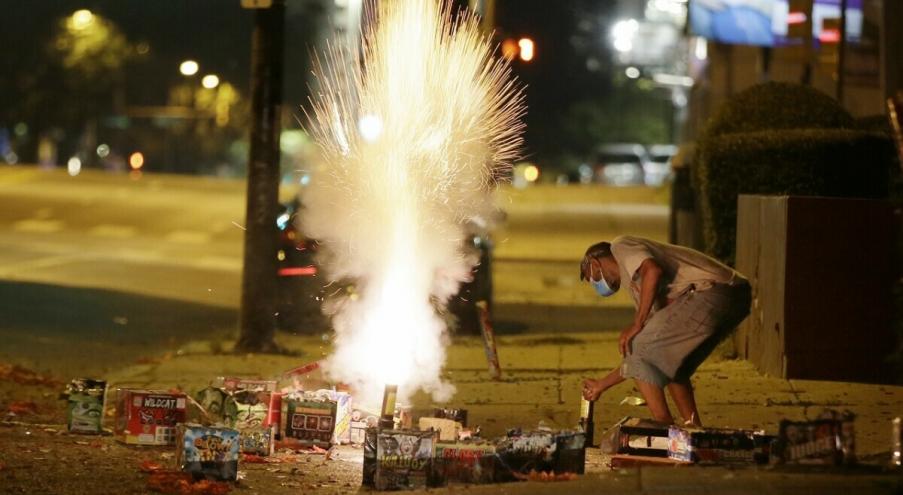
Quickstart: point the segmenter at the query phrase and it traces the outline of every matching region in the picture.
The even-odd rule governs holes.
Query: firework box
[[[435,459],[435,469],[437,473],[437,478],[445,482],[455,482],[477,484],[490,483],[494,482],[496,467],[495,459],[496,449],[494,445],[487,443],[460,442],[450,443],[438,442],[436,446]]]
[[[465,429],[468,425],[468,410],[464,409],[450,408],[436,408],[432,417],[450,419],[459,422]]]
[[[233,424],[237,415],[237,408],[235,402],[227,391],[219,387],[210,386],[200,390],[194,396],[195,402],[203,409],[204,415],[204,419],[196,418],[190,418],[193,420],[198,420],[205,423],[209,422],[214,423]]]
[[[182,471],[189,473],[196,479],[204,478],[218,480],[233,481],[237,479],[240,444],[240,435],[237,430],[226,428],[204,426],[192,424],[183,424],[178,427],[179,446],[177,453],[177,463]]]
[[[283,399],[283,412],[282,416],[285,424],[283,430],[285,437],[298,440],[301,446],[308,448],[315,446],[322,448],[329,448],[332,444],[335,428],[337,407],[335,401],[288,397]]]
[[[273,454],[275,446],[275,424],[268,426],[260,426],[239,430],[240,436],[240,452],[247,454],[251,454],[261,456],[269,456]]]
[[[350,443],[357,445],[361,445],[365,444],[367,428],[377,427],[379,418],[378,414],[361,409],[353,409],[351,415],[349,423]]]
[[[186,411],[186,394],[133,389],[120,389],[117,396],[116,417],[114,433],[119,440],[129,444],[152,445],[173,445],[176,440],[176,425],[185,421]]]
[[[585,433],[577,431],[566,431],[555,433],[548,431],[525,432],[513,431],[496,443],[497,465],[495,481],[513,481],[532,471],[563,473],[583,473],[585,461]]]
[[[439,433],[439,441],[446,442],[455,442],[458,438],[458,433],[462,430],[462,426],[459,422],[449,419],[439,418],[421,417],[418,422],[419,429],[424,431],[432,429]]]
[[[838,420],[830,419],[818,419],[813,421],[797,422],[785,420],[781,421],[775,451],[778,462],[788,464],[804,464],[837,465],[842,464],[844,460],[843,422]]]
[[[248,429],[259,428],[264,427],[268,417],[270,416],[270,393],[262,391],[241,390],[233,393],[231,397],[235,405],[235,415],[231,426],[241,431]]]
[[[225,391],[232,393],[244,390],[252,391],[275,392],[277,389],[277,382],[274,380],[260,380],[231,377],[219,377],[218,380]]]
[[[222,389],[232,396],[238,406],[238,414],[235,425],[237,428],[276,425],[278,430],[281,421],[281,402],[282,394],[277,391],[277,382],[273,380],[262,380],[231,377],[219,377],[219,381]]]
[[[755,431],[727,429],[683,427],[672,425],[669,430],[668,457],[673,460],[706,464],[766,464],[769,459],[771,438]]]
[[[436,432],[427,432],[412,430],[378,430],[376,442],[376,465],[374,483],[376,490],[420,489],[435,486],[437,482],[433,471],[433,459],[435,455],[437,436]]]
[[[630,417],[624,417],[607,431],[602,436],[600,448],[603,453],[610,454],[623,454],[653,457],[668,457],[669,433],[669,425],[645,419]]]
[[[67,427],[69,432],[98,434],[102,432],[102,424],[106,382],[101,380],[83,379],[73,379],[67,387],[63,396],[67,401]]]
[[[364,437],[362,441],[363,451],[363,464],[362,485],[375,489],[375,481],[377,465],[377,450],[378,428],[375,426],[364,428]]]
[[[352,443],[351,425],[355,411],[352,407],[353,400],[351,395],[347,392],[330,389],[321,389],[311,393],[304,393],[306,398],[326,399],[335,402],[336,408],[335,428],[332,441],[335,444],[347,444]],[[363,443],[363,430],[361,430],[357,444]]]

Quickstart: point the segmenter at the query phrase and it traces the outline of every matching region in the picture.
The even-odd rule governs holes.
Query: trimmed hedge
[[[854,118],[831,97],[808,86],[782,82],[768,82],[754,86],[735,95],[722,105],[707,125],[704,135],[712,137],[727,134],[768,130],[787,129],[850,128],[855,126]]]
[[[739,194],[806,195],[843,197],[884,198],[888,197],[891,168],[895,162],[893,142],[886,135],[849,129],[783,129],[708,136],[700,148],[696,169],[696,177],[707,253],[733,265],[735,252],[737,198]]]

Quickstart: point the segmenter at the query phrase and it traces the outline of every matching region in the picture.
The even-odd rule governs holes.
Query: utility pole
[[[281,116],[283,73],[284,18],[284,0],[242,0],[243,7],[254,8],[255,23],[252,38],[251,85],[252,121],[247,183],[246,223],[240,318],[240,335],[235,349],[239,352],[277,352],[279,349],[274,340],[276,328],[276,309],[277,241],[276,220],[278,204]]]
[[[844,104],[844,91],[846,66],[847,30],[847,10],[848,0],[840,0],[840,6],[841,12],[839,28],[839,36],[837,60],[836,90],[835,93],[836,99],[842,107]]]

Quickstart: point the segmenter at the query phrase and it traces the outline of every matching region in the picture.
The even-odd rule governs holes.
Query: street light
[[[199,66],[197,62],[189,59],[184,61],[180,64],[179,69],[181,74],[187,76],[192,76],[196,74],[199,70]]]
[[[633,40],[639,29],[639,24],[637,20],[633,19],[628,19],[626,20],[621,20],[615,23],[612,28],[611,33],[613,40],[613,47],[620,52],[630,52],[633,48]]]
[[[519,56],[522,61],[526,62],[530,62],[534,57],[534,43],[532,39],[528,38],[521,38],[518,42],[519,52]]]
[[[210,75],[205,75],[202,79],[201,83],[204,88],[209,89],[215,89],[220,83],[219,77],[213,74],[208,74]]]
[[[73,30],[81,31],[87,28],[94,23],[95,18],[92,12],[86,9],[80,9],[73,13],[70,19],[70,25]]]

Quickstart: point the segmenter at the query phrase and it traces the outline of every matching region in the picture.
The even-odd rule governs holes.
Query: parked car
[[[644,165],[647,160],[647,154],[645,149],[642,145],[634,143],[619,143],[615,144],[605,144],[598,147],[595,156],[595,173],[596,181],[607,185],[620,186],[643,185],[645,181]]]
[[[673,177],[670,161],[677,151],[676,145],[662,144],[648,146],[648,158],[644,165],[645,179],[646,185],[653,186],[660,186]]]

